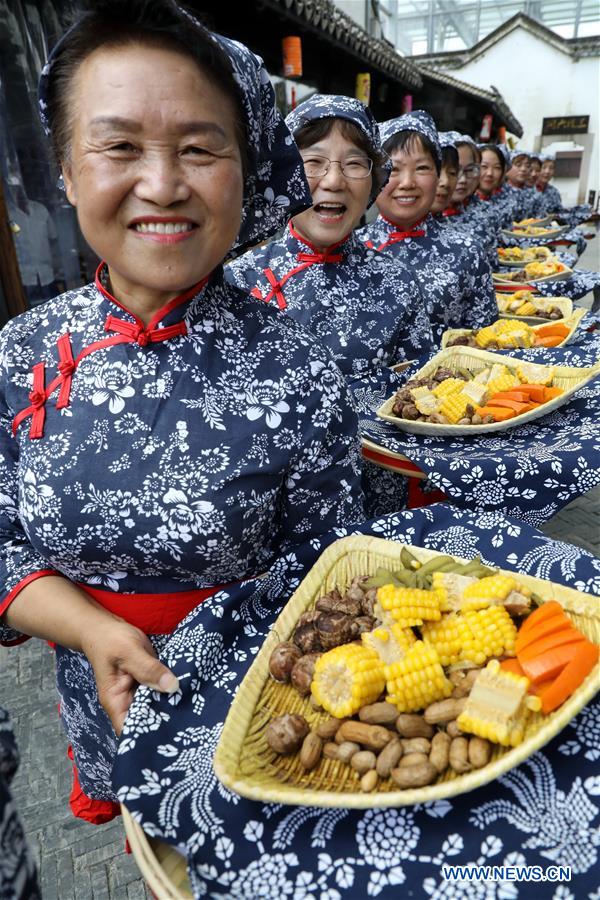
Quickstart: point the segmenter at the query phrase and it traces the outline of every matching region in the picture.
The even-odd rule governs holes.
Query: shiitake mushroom
[[[278,644],[273,651],[269,660],[269,670],[272,677],[277,681],[283,683],[289,682],[293,666],[302,657],[302,652],[298,646],[292,642],[286,641]]]

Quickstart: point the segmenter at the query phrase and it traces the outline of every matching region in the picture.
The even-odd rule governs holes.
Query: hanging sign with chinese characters
[[[582,133],[588,133],[590,115],[580,116],[544,117],[542,131],[542,135],[565,135]]]

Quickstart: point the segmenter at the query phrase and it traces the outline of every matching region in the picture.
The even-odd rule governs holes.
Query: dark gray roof
[[[415,90],[421,87],[422,82],[418,67],[413,62],[400,55],[389,43],[372,37],[356,22],[350,16],[334,5],[333,0],[262,0],[266,6],[277,9],[335,43],[339,44],[348,51],[392,79],[411,89]]]
[[[498,90],[493,86],[488,90],[475,86],[449,75],[446,71],[436,69],[420,64],[419,68],[424,79],[447,85],[466,95],[474,98],[487,105],[501,123],[507,127],[509,131],[519,137],[523,136],[523,127],[513,114],[508,105]]]

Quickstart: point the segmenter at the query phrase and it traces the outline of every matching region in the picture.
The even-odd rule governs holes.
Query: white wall
[[[522,28],[520,26],[476,59],[459,69],[448,70],[449,74],[488,90],[491,84],[496,86],[523,127],[525,132],[518,145],[526,149],[534,149],[536,137],[541,135],[543,117],[571,115],[590,115],[589,132],[593,137],[591,158],[586,183],[577,185],[572,179],[553,181],[568,206],[587,199],[588,189],[600,190],[600,166],[599,145],[600,141],[599,104],[600,61],[598,57],[584,58],[578,61]]]

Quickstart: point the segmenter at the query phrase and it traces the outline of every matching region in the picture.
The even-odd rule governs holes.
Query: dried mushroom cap
[[[322,613],[318,613],[314,620],[307,622],[296,627],[293,637],[294,643],[299,647],[303,654],[318,652],[322,650],[317,623]]]
[[[301,715],[288,713],[271,720],[266,729],[266,740],[272,750],[279,754],[289,754],[298,751],[310,729],[307,722]]]
[[[305,612],[300,616],[296,624],[296,628],[309,623],[315,623],[318,619],[320,614],[318,610],[313,609]]]
[[[358,617],[354,619],[354,625],[357,630],[357,634],[359,635],[363,633],[370,632],[375,627],[376,619],[373,617],[368,615],[364,615]]]
[[[365,594],[363,599],[362,606],[362,611],[363,615],[368,616],[373,616],[374,612],[374,605],[377,599],[377,588],[370,588]]]
[[[304,696],[308,695],[310,691],[316,663],[320,656],[320,653],[310,653],[301,657],[294,665],[291,672],[291,682],[298,692]]]
[[[278,682],[285,683],[290,680],[291,671],[294,665],[302,656],[302,652],[297,645],[291,642],[282,642],[276,646],[271,655],[269,661],[269,670],[272,677]]]
[[[331,612],[329,613],[322,613],[317,624],[319,637],[324,650],[333,649],[331,648],[350,642],[357,632],[353,629],[353,618],[341,612]]]
[[[326,595],[318,599],[315,608],[322,613],[337,612],[345,613],[346,615],[355,616],[360,614],[361,606],[362,592],[358,591],[360,594],[360,599],[354,599],[347,595],[342,598],[339,594],[335,598],[330,595]]]

